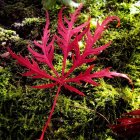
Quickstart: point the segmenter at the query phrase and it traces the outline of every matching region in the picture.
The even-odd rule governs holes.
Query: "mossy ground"
[[[121,21],[121,25],[119,28],[115,28],[116,24],[110,26],[110,28],[105,32],[103,38],[97,43],[103,44],[112,39],[112,45],[100,55],[96,61],[96,68],[99,69],[110,66],[116,71],[128,74],[132,79],[134,86],[134,90],[132,90],[132,86],[126,81],[122,79],[99,79],[100,85],[99,87],[94,87],[86,84],[76,87],[86,94],[86,97],[80,97],[64,89],[62,89],[54,114],[45,139],[56,140],[92,140],[97,139],[101,140],[134,139],[138,140],[139,136],[133,136],[129,138],[124,138],[115,134],[108,128],[108,124],[116,123],[114,119],[121,117],[121,114],[131,110],[140,108],[140,31],[140,24],[139,20],[140,16],[140,12],[135,14],[130,14],[130,7],[132,3],[125,2],[109,1],[103,4],[102,2],[96,3],[92,0],[89,0],[84,6],[81,17],[77,22],[77,24],[86,20],[89,12],[93,22],[98,19],[101,21],[108,15],[116,15],[120,17]],[[23,77],[19,74],[26,70],[24,68],[16,64],[14,60],[1,58],[0,62],[0,136],[1,140],[31,140],[39,138],[43,126],[46,120],[52,105],[56,89],[35,90],[30,87],[31,85],[41,83],[41,79],[35,81],[29,78]],[[35,39],[40,39],[45,21],[44,23],[45,12],[42,8],[41,1],[34,1],[34,3],[28,0],[20,1],[17,0],[11,1],[6,0],[2,2],[3,6],[0,12],[0,24],[0,36],[2,36],[0,39],[0,54],[6,51],[6,47],[9,46],[17,53],[22,53],[24,56],[29,55],[26,47],[28,43]],[[56,9],[49,10],[51,21],[52,33],[56,32],[56,20],[58,9],[61,7],[57,4]],[[14,40],[10,37],[16,37],[14,33],[18,34],[18,39]],[[95,27],[94,23],[90,25],[94,32]],[[19,26],[14,26],[16,23],[20,23]],[[2,45],[2,42],[6,42],[6,45]],[[61,68],[61,62],[57,68]],[[62,57],[56,55],[58,59]],[[74,10],[69,8],[69,11]],[[84,67],[80,69],[81,71]]]

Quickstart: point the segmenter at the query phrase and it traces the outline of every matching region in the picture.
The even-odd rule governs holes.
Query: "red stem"
[[[61,87],[61,85],[59,85],[57,92],[54,99],[53,105],[51,110],[47,121],[46,122],[41,135],[39,140],[43,140],[44,139],[44,135],[47,128],[50,123],[52,117],[56,104],[60,91]]]

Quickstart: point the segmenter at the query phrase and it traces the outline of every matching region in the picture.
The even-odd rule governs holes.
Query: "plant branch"
[[[52,108],[49,115],[48,120],[47,120],[42,132],[41,136],[39,140],[43,140],[44,139],[44,135],[47,128],[50,123],[52,117],[56,104],[60,91],[62,85],[59,85],[57,92],[55,96]]]

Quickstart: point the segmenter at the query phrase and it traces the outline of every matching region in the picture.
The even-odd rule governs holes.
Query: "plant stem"
[[[46,122],[42,132],[41,136],[39,140],[43,140],[44,139],[44,135],[47,128],[50,123],[52,117],[56,104],[60,91],[62,85],[59,85],[57,92],[54,99],[53,105],[51,110],[47,121]]]

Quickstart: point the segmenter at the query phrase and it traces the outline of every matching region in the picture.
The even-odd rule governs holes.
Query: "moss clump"
[[[20,38],[18,34],[14,31],[12,30],[8,30],[0,27],[0,45],[4,46],[9,42],[15,42],[19,40]]]
[[[140,108],[140,39],[140,24],[139,20],[140,14],[139,12],[132,14],[130,10],[132,3],[126,3],[126,1],[107,1],[103,3],[99,1],[97,3],[93,0],[88,0],[85,4],[80,18],[77,22],[77,24],[81,23],[87,19],[88,17],[87,13],[89,13],[92,19],[92,23],[91,27],[94,33],[95,27],[95,21],[99,20],[99,22],[109,15],[116,15],[120,17],[121,21],[121,25],[119,28],[115,28],[116,24],[110,25],[108,29],[104,34],[100,41],[96,45],[104,44],[111,40],[112,40],[112,45],[101,54],[95,62],[95,68],[98,70],[104,67],[112,66],[116,71],[128,74],[131,77],[134,84],[134,92],[131,86],[126,81],[121,79],[107,80],[108,79],[99,80],[100,86],[96,88],[87,84],[78,85],[81,91],[85,93],[86,97],[80,97],[73,94],[64,89],[62,91],[58,100],[56,109],[53,116],[52,121],[47,132],[46,139],[61,140],[86,140],[99,139],[103,140],[124,139],[114,134],[108,128],[108,123],[115,123],[116,118],[121,117],[121,114],[131,110]],[[28,139],[30,140],[39,138],[41,133],[42,127],[47,119],[53,100],[55,93],[51,89],[39,90],[30,89],[30,85],[41,84],[41,80],[30,80],[29,78],[21,77],[20,73],[24,72],[23,68],[18,65],[9,59],[6,64],[9,70],[1,69],[0,76],[0,97],[0,136],[2,140],[18,139],[23,140]],[[29,55],[26,47],[28,42],[33,43],[29,40],[40,39],[45,21],[40,15],[45,14],[45,11],[41,12],[42,7],[37,4],[42,2],[38,1],[22,0],[20,2],[17,0],[12,1],[6,0],[0,12],[0,19],[5,19],[0,22],[3,27],[8,26],[8,29],[12,30],[8,33],[3,33],[4,39],[0,38],[0,39],[9,42],[14,41],[9,38],[15,34],[19,34],[20,39],[11,45],[12,49],[17,53],[21,53],[25,56]],[[58,5],[49,11],[51,20],[50,29],[51,27],[54,34],[56,31],[57,13],[60,6]],[[59,71],[61,68],[61,57],[58,52],[54,61],[57,64],[55,68]],[[83,67],[76,70],[75,75],[86,68]],[[20,27],[14,27],[15,23],[19,23]],[[2,32],[7,31],[1,27]],[[58,46],[56,51],[60,52]],[[135,139],[135,136],[131,138],[129,139]],[[12,31],[13,27],[16,32]]]
[[[45,19],[43,18],[37,18],[33,17],[35,18],[25,18],[22,22],[23,26],[27,25],[28,26],[34,25],[35,23],[36,27],[38,24],[38,26],[43,23],[45,24]]]
[[[18,87],[18,85],[15,86],[15,85],[11,83],[12,79],[12,74],[7,70],[9,69],[5,69],[1,67],[0,68],[0,95],[1,99],[12,98],[19,96],[20,96],[21,92],[21,87]]]

